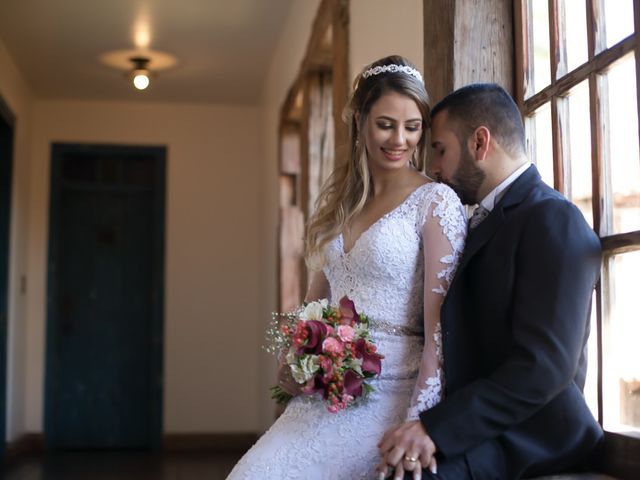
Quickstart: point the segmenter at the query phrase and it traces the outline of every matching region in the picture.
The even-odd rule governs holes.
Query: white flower
[[[358,374],[361,376],[364,376],[361,366],[362,366],[363,360],[358,358],[352,358],[344,364],[347,368],[351,368],[353,370]]]
[[[311,302],[304,308],[299,317],[303,320],[321,320],[323,312],[323,307],[321,302]]]
[[[295,365],[297,362],[296,348],[295,347],[291,347],[288,352],[286,356],[286,360],[287,364],[291,365]]]
[[[291,365],[292,374],[296,382],[300,384],[306,383],[310,379],[312,378],[319,368],[318,359],[318,355],[304,355],[300,360],[299,365]]]

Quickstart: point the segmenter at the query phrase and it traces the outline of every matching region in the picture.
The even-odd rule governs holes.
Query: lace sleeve
[[[443,360],[441,346],[440,307],[454,274],[463,249],[466,232],[466,217],[462,206],[456,194],[448,187],[440,185],[436,194],[426,206],[421,227],[424,259],[424,326],[425,338],[421,364],[407,416],[408,421],[418,419],[419,413],[432,407],[439,402],[442,396],[444,381],[442,368]]]

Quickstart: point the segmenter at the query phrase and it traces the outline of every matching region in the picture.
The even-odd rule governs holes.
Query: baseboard
[[[23,458],[35,455],[40,455],[44,450],[44,436],[39,433],[27,433],[19,437],[13,441],[7,443],[4,461],[5,465],[11,465],[17,463]]]
[[[163,444],[163,449],[168,452],[205,450],[216,451],[244,451],[251,447],[258,439],[259,435],[255,433],[174,433],[164,435]]]

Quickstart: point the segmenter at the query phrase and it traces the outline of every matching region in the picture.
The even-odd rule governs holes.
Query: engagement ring
[[[417,460],[417,458],[408,456],[405,455],[404,459],[409,462],[415,463]]]

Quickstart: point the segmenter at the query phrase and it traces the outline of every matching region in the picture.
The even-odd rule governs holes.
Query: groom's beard
[[[476,165],[473,157],[462,144],[461,147],[461,156],[459,164],[451,179],[445,182],[457,193],[463,204],[472,205],[478,203],[480,199],[477,198],[477,193],[486,176],[486,174]]]

